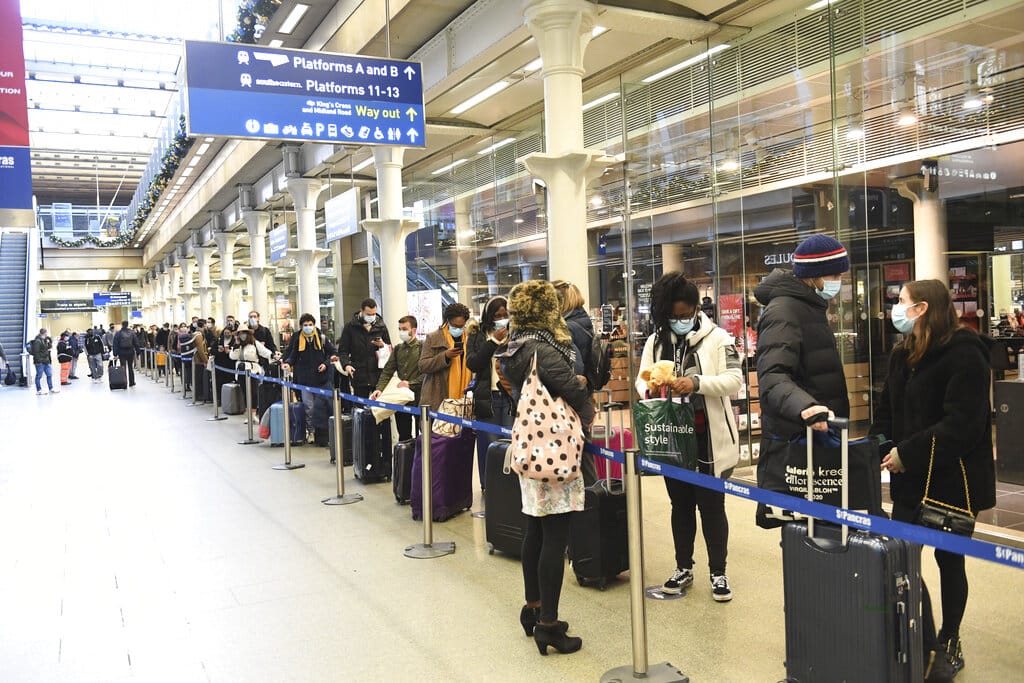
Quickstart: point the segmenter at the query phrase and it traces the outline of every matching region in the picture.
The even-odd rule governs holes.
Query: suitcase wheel
[[[488,544],[489,548],[488,549],[488,553],[489,555],[493,555],[495,551],[493,544]]]

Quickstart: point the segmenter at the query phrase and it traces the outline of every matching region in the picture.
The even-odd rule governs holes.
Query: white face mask
[[[502,330],[507,328],[510,320],[506,319],[499,319],[494,321],[494,325],[496,330]]]
[[[365,323],[371,325],[375,322],[377,317],[375,313],[374,315],[364,315],[363,318]]]
[[[408,342],[412,339],[412,335],[410,331],[400,329],[398,333],[399,339],[404,343]]]

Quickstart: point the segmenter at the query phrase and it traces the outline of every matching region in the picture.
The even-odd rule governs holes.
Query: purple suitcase
[[[463,428],[459,436],[451,437],[431,434],[432,516],[434,522],[445,521],[471,507],[473,499],[472,481],[474,456],[476,445],[476,432]],[[412,473],[410,504],[414,521],[422,519],[422,509],[421,438],[417,438]]]

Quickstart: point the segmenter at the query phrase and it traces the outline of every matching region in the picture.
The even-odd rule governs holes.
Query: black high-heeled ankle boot
[[[533,636],[535,627],[539,619],[540,607],[534,607],[524,606],[521,611],[520,618],[520,622],[527,637]]]
[[[582,645],[582,638],[569,636],[562,627],[563,622],[559,622],[553,625],[545,625],[538,622],[535,627],[533,636],[537,645],[540,654],[546,656],[548,647],[553,647],[561,654],[568,654],[578,651]]]

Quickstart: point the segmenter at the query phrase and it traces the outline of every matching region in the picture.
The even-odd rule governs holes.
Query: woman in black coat
[[[789,440],[805,436],[807,424],[818,430],[827,430],[828,415],[849,417],[849,404],[844,369],[827,316],[829,301],[840,291],[842,274],[850,269],[849,258],[843,245],[833,238],[821,234],[810,236],[799,245],[793,256],[793,271],[774,270],[755,290],[755,296],[765,307],[759,319],[756,362],[762,418],[762,434],[760,456],[757,467],[759,485],[764,484],[766,473],[777,467],[778,459],[787,450]],[[771,506],[758,504],[756,522],[763,528],[779,527],[790,517]]]
[[[978,334],[960,324],[946,285],[936,279],[910,282],[902,288],[898,304],[893,307],[892,323],[908,337],[892,354],[889,372],[870,432],[894,443],[880,465],[891,474],[890,492],[893,502],[892,519],[913,523],[931,471],[928,498],[976,513],[995,506],[995,478],[991,432],[990,363],[989,349]],[[958,632],[966,606],[968,587],[963,556],[937,549],[934,554],[940,571],[943,624],[937,635],[928,588],[924,589],[923,607],[925,652],[934,652],[929,680],[949,680],[964,666]]]
[[[475,418],[481,421],[505,427],[511,427],[513,412],[510,389],[502,381],[495,367],[495,352],[507,342],[509,320],[506,299],[500,296],[492,298],[486,303],[479,324],[474,321],[467,324],[466,365],[475,375],[473,392]],[[499,440],[499,436],[478,432],[477,447],[479,478],[482,490],[486,488],[486,452],[492,442]]]

